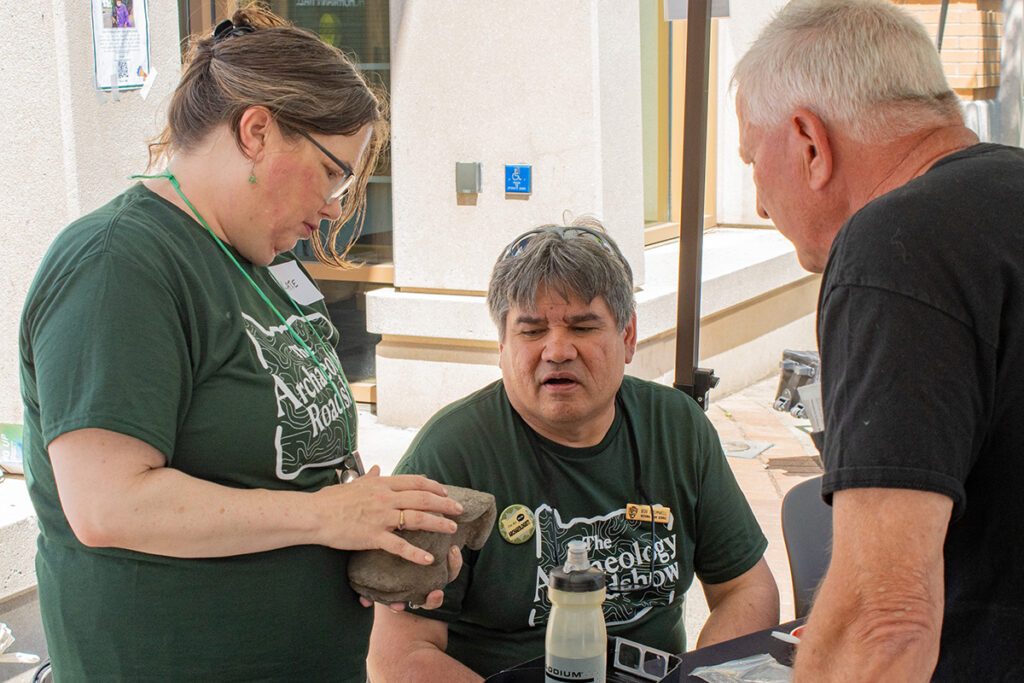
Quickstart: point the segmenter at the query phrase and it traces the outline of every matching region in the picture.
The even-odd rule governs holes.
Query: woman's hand
[[[326,487],[315,493],[320,524],[319,544],[340,549],[353,550],[381,549],[423,566],[435,561],[432,555],[410,543],[393,532],[398,529],[412,529],[452,534],[458,529],[455,521],[439,515],[456,516],[462,512],[462,507],[457,501],[450,499],[442,485],[435,481],[419,475],[380,476],[380,468],[375,465],[364,475],[350,482]]]

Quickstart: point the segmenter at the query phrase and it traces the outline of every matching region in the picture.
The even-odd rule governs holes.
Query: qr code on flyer
[[[127,60],[119,59],[117,62],[117,78],[119,82],[128,80],[129,75],[128,64]]]

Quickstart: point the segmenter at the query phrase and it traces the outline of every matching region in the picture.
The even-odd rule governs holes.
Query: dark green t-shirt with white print
[[[362,681],[371,616],[347,585],[347,553],[318,546],[300,546],[227,558],[179,559],[118,549],[84,547],[73,535],[60,504],[46,446],[59,435],[86,427],[125,433],[149,444],[165,455],[168,467],[228,487],[311,492],[336,482],[335,466],[355,445],[356,411],[333,350],[338,337],[321,300],[296,308],[268,268],[254,266],[234,251],[239,264],[264,292],[320,362],[316,364],[209,233],[185,213],[139,184],[63,230],[48,250],[27,296],[20,331],[22,393],[25,406],[25,454],[28,486],[39,520],[37,567],[41,607],[49,651],[58,680],[303,680]],[[275,262],[295,260],[286,253]]]
[[[444,408],[421,429],[395,473],[422,473],[440,482],[486,491],[495,495],[499,518],[482,550],[464,552],[464,568],[447,589],[442,607],[419,614],[448,622],[448,654],[484,676],[542,655],[548,614],[547,578],[553,567],[563,564],[569,540],[584,540],[591,562],[606,573],[608,592],[603,608],[609,636],[620,636],[676,654],[686,648],[682,610],[684,596],[695,574],[704,582],[719,583],[738,577],[756,564],[766,550],[766,540],[724,456],[717,434],[702,410],[686,395],[673,388],[626,376],[619,391],[620,401],[616,416],[603,441],[590,448],[570,448],[535,435],[542,460],[534,456],[526,426],[512,408],[500,380]],[[654,505],[669,508],[669,518],[651,523],[628,515],[629,504],[648,505],[637,489],[631,430],[635,433],[641,483]],[[534,518],[533,536],[521,535],[528,517]],[[508,508],[507,523],[500,518]]]

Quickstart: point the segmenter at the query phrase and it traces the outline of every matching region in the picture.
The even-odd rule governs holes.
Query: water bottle
[[[565,566],[552,569],[549,579],[549,595],[552,605],[546,632],[545,683],[561,683],[567,680],[583,682],[605,683],[607,639],[602,606],[605,596],[605,576],[601,571],[590,566],[585,543],[579,540],[569,542]]]

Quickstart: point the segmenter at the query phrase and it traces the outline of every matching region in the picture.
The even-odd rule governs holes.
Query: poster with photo
[[[149,28],[146,0],[91,0],[94,58],[94,83],[97,88],[104,91],[142,88],[151,70]]]

